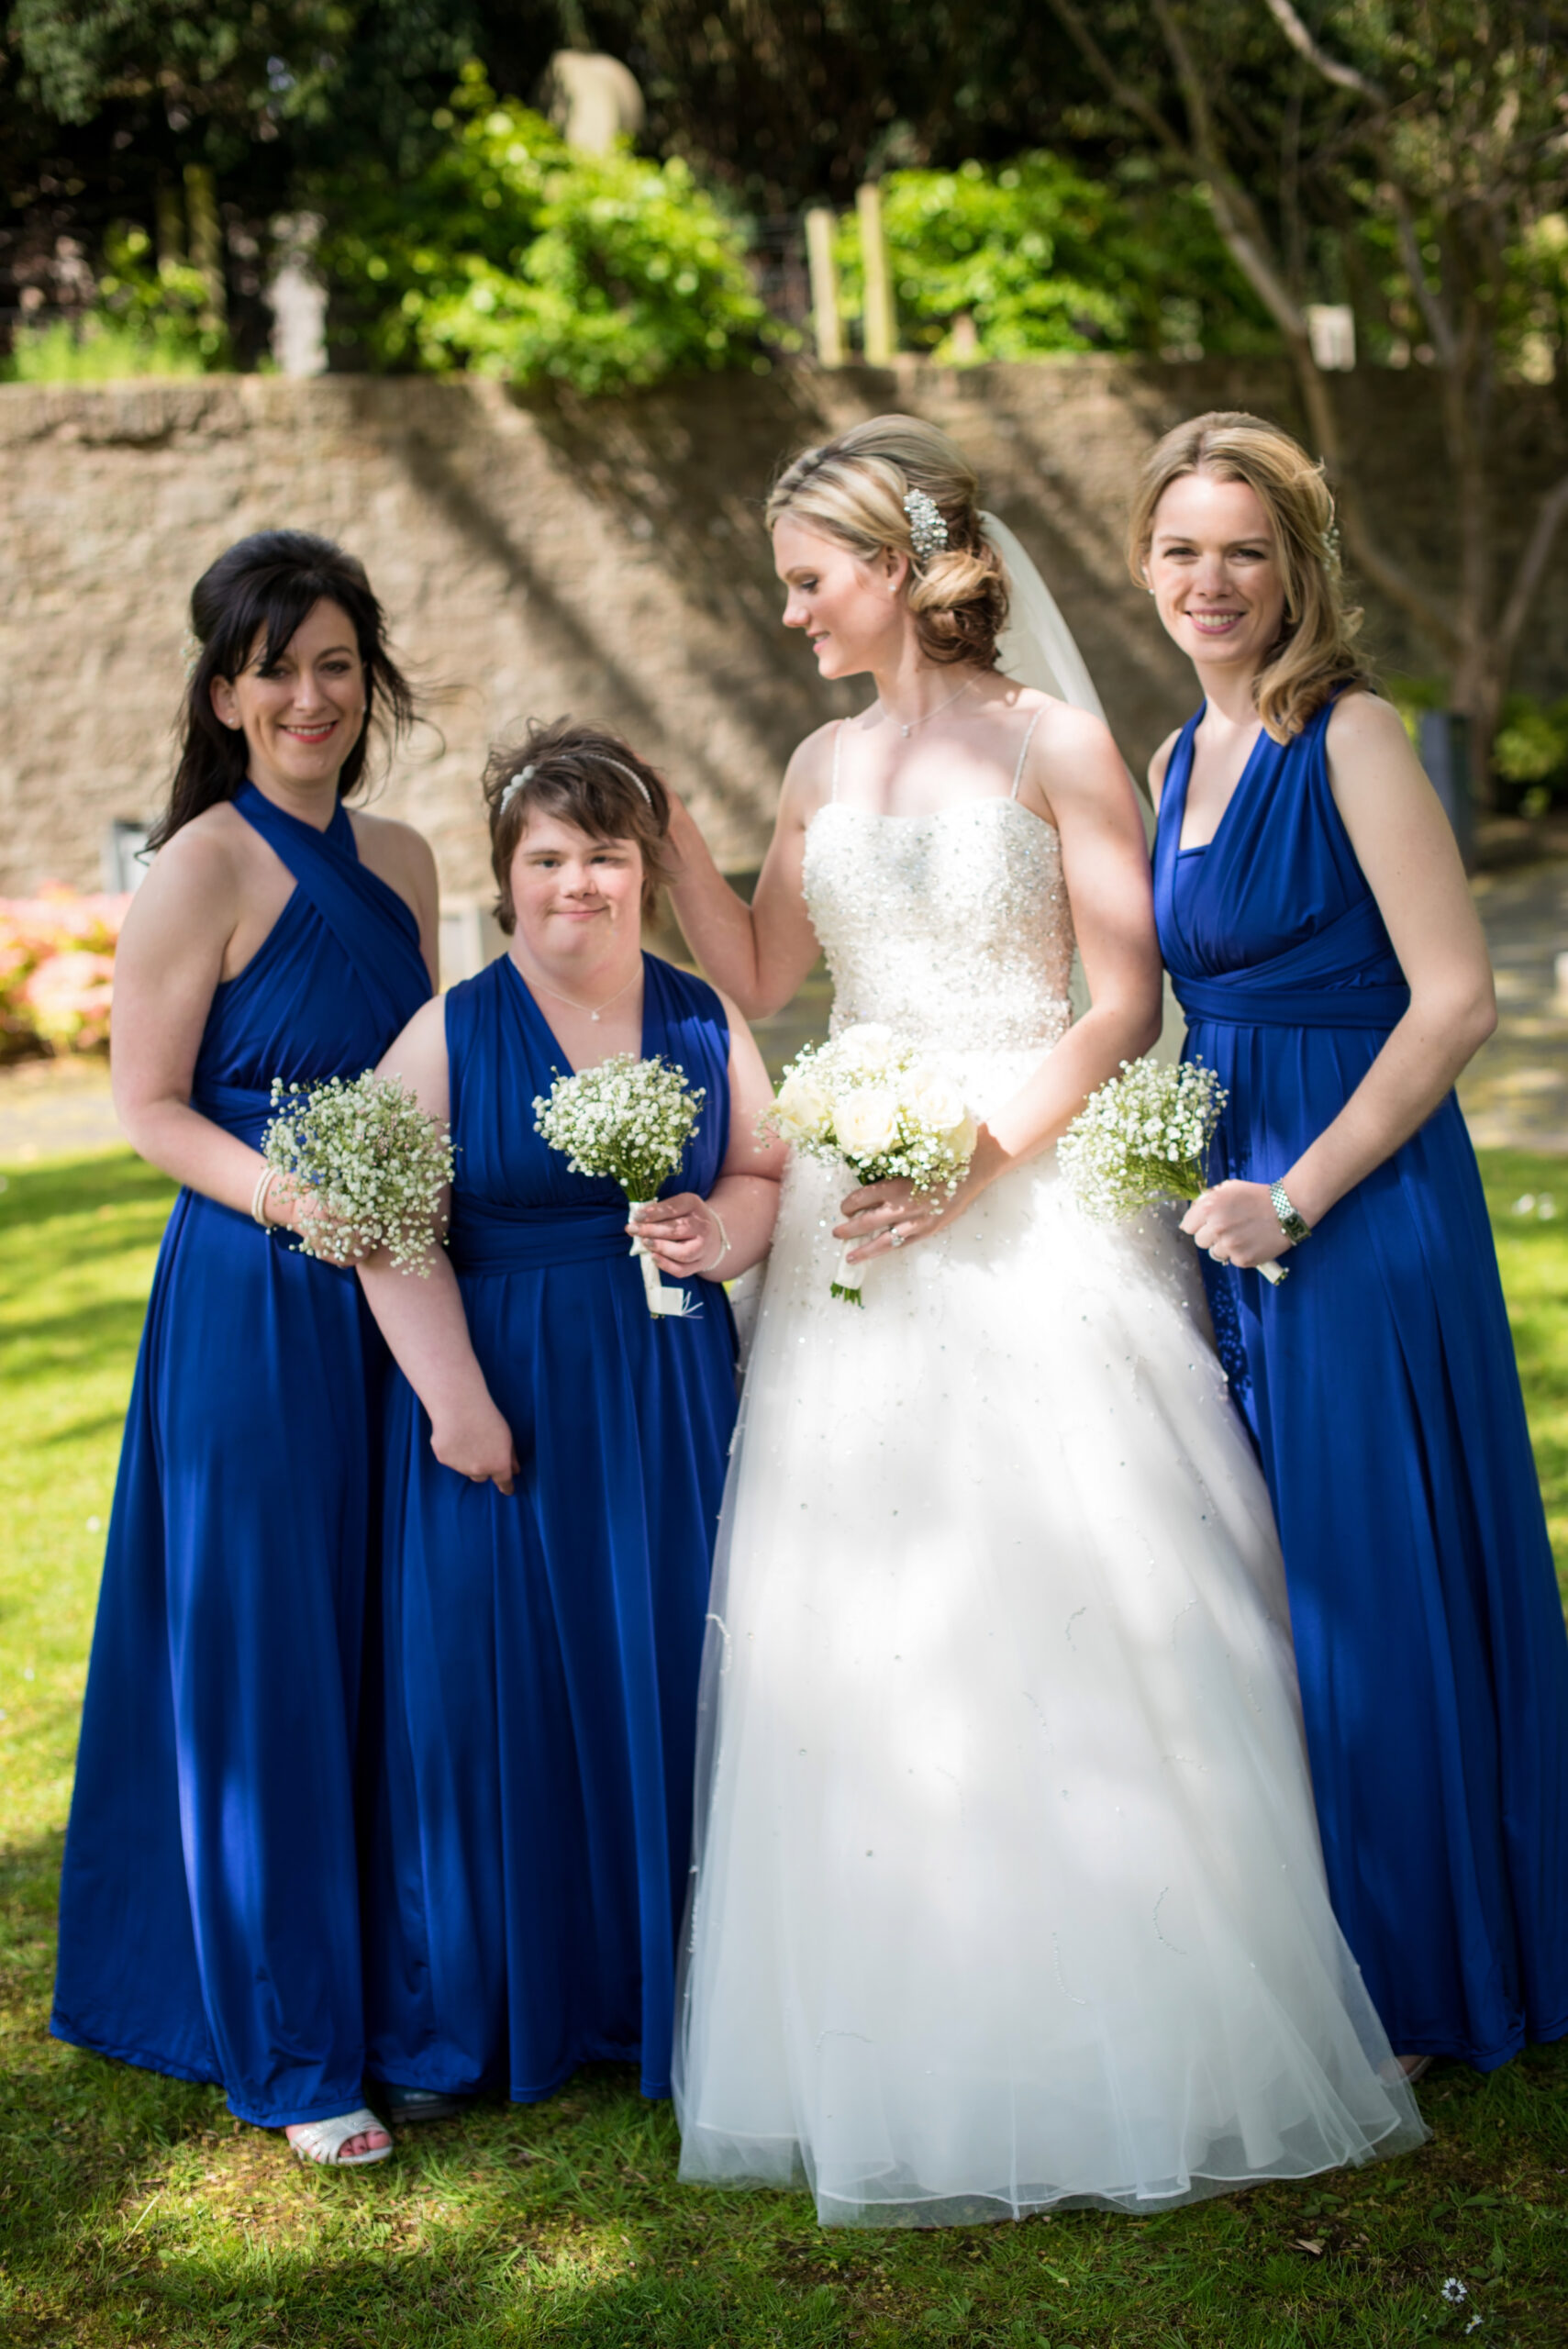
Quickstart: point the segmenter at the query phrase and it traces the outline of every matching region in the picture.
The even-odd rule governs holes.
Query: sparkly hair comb
[[[502,794],[497,807],[497,816],[502,815],[513,800],[527,785],[538,771],[536,764],[529,763],[520,769],[510,778]],[[604,758],[599,763],[610,767],[634,785],[651,812],[653,801],[645,783],[633,770],[613,758]]]
[[[909,491],[904,495],[903,506],[908,521],[913,552],[917,564],[923,562],[935,551],[945,550],[950,542],[948,526],[937,504],[928,493],[917,488]]]

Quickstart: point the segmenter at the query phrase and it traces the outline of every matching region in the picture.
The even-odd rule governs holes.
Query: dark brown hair
[[[248,774],[249,749],[243,731],[222,724],[212,707],[213,680],[237,678],[253,661],[262,669],[278,661],[308,613],[324,598],[342,607],[353,628],[365,678],[366,719],[339,774],[339,799],[353,793],[362,781],[371,729],[379,723],[395,741],[407,733],[418,714],[413,691],[390,656],[384,614],[360,561],[326,539],[293,529],[259,532],[234,544],[204,573],[191,594],[191,626],[196,647],[181,717],[179,757],[167,807],[150,835],[149,847],[156,851],[206,807],[232,799]]]
[[[517,845],[535,810],[554,815],[596,841],[634,841],[642,857],[642,912],[652,915],[661,885],[668,881],[669,794],[659,774],[623,740],[607,731],[562,719],[548,727],[531,720],[525,743],[493,746],[484,772],[483,788],[489,821],[492,865],[497,887],[495,914],[501,930],[510,936],[517,924],[509,874]]]
[[[973,662],[984,669],[996,666],[997,640],[1008,618],[1008,585],[1001,557],[984,534],[978,506],[978,479],[953,441],[925,421],[895,414],[869,419],[828,443],[804,451],[779,475],[766,505],[765,519],[770,531],[786,512],[871,562],[885,551],[903,553],[911,564],[905,593],[922,652],[934,664]],[[904,499],[913,490],[931,498],[947,528],[947,544],[922,558],[916,555]]]

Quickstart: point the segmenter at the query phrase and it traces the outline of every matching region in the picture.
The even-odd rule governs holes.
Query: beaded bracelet
[[[718,1252],[709,1264],[698,1267],[699,1274],[704,1275],[715,1270],[729,1252],[731,1244],[723,1220],[710,1200],[704,1202],[705,1208],[717,1227],[721,1242]]]
[[[253,1220],[265,1230],[271,1229],[265,1211],[266,1201],[272,1185],[277,1179],[280,1169],[265,1164],[254,1186],[250,1209]]]

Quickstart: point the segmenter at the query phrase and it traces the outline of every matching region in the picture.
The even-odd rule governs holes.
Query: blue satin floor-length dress
[[[1315,1793],[1332,1898],[1396,2051],[1456,2056],[1484,2070],[1568,2031],[1568,1647],[1481,1181],[1457,1099],[1451,1092],[1408,1141],[1334,1207],[1273,1288],[1255,1272],[1202,1262],[1222,1361],[1259,1445],[1280,1527]],[[1408,989],[1330,791],[1325,748],[1331,703],[1284,747],[1262,734],[1210,845],[1179,850],[1198,713],[1183,731],[1168,764],[1155,850],[1156,911],[1163,953],[1189,1025],[1186,1055],[1215,1067],[1229,1097],[1209,1164],[1212,1180],[1275,1181],[1339,1113],[1409,1003]]]
[[[187,2080],[222,2083],[239,2119],[273,2128],[342,2114],[362,2103],[363,2036],[354,1814],[354,1757],[373,1485],[372,1444],[384,1356],[354,1273],[309,1259],[241,1213],[185,1189],[173,1207],[158,1262],[128,1419],[94,1641],[61,1886],[60,1953],[51,2029],[61,2039]],[[262,1138],[273,1077],[310,1084],[372,1065],[430,991],[413,911],[359,860],[350,817],[340,806],[324,833],[279,809],[247,782],[233,803],[295,876],[295,888],[254,958],[216,991],[194,1074],[193,1107],[251,1144]]]
[[[625,1230],[627,1202],[613,1182],[577,1176],[535,1130],[533,1102],[569,1063],[515,964],[504,956],[445,999],[456,1166],[450,1245],[476,1353],[494,1397],[512,1426],[521,1471],[514,1496],[471,1483],[433,1458],[428,1419],[400,1375],[389,1390],[378,1730],[366,1729],[371,1831],[365,1930],[369,2071],[395,2085],[459,2093],[496,2087],[520,2102],[545,2098],[586,2060],[638,2062],[645,2095],[669,2093],[675,1952],[688,1873],[697,1691],[713,1546],[736,1408],[734,1327],[722,1286],[689,1281],[695,1318],[652,1319]],[[710,1191],[728,1146],[728,1021],[718,997],[701,981],[646,955],[642,1056],[664,1055],[706,1092],[698,1132],[662,1193]]]

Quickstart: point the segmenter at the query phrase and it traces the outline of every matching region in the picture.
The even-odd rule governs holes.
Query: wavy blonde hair
[[[897,414],[873,418],[794,459],[777,479],[765,508],[770,531],[786,512],[869,562],[888,551],[904,555],[911,565],[905,593],[923,653],[936,664],[972,663],[994,668],[1008,607],[1007,579],[1002,559],[983,536],[978,512],[978,478],[954,443],[932,425]],[[921,559],[915,554],[904,497],[912,490],[931,497],[947,525],[948,545]]]
[[[1282,744],[1296,736],[1329,696],[1347,685],[1368,685],[1371,674],[1353,645],[1362,615],[1346,605],[1334,521],[1334,503],[1321,467],[1283,428],[1244,412],[1210,412],[1174,428],[1157,443],[1143,465],[1129,521],[1127,554],[1134,580],[1145,587],[1157,507],[1166,489],[1178,479],[1200,473],[1250,485],[1268,514],[1284,579],[1284,609],[1280,636],[1253,683],[1253,696],[1267,733]]]

